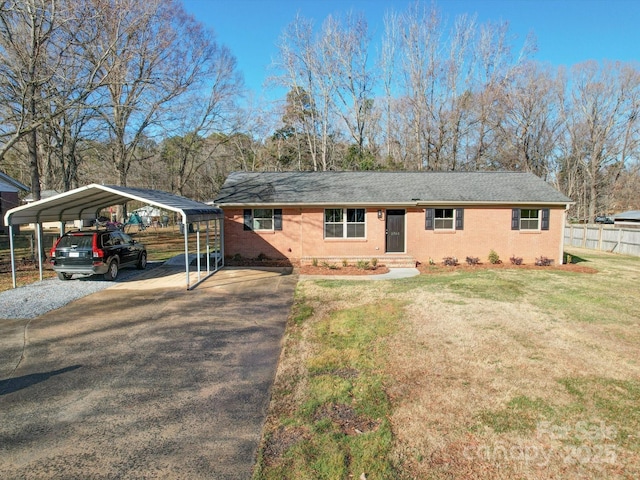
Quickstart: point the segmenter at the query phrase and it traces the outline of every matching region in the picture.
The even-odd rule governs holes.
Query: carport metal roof
[[[185,223],[195,222],[221,218],[223,212],[219,208],[165,192],[155,190],[107,185],[92,184],[9,210],[5,216],[5,224],[10,225],[62,221],[85,220],[95,219],[101,209],[130,200],[136,200],[181,214]]]
[[[46,222],[60,222],[95,219],[103,208],[135,200],[180,214],[184,225],[195,222],[204,222],[223,219],[223,211],[216,207],[162,191],[110,185],[92,184],[11,209],[5,214],[5,224],[10,227],[12,269],[14,288],[16,285],[13,240],[13,225],[35,223],[38,227],[38,239],[40,256],[42,255],[41,240],[41,223]],[[187,289],[189,286],[188,228],[184,228],[185,250],[185,267],[187,279]],[[200,245],[198,228],[197,254],[200,259]],[[221,238],[220,245],[222,245],[222,222],[220,222],[219,234]],[[209,249],[209,235],[207,234],[207,252]],[[40,267],[42,279],[42,258],[40,258]],[[223,259],[223,251],[219,255]]]

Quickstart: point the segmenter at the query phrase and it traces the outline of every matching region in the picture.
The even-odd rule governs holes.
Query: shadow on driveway
[[[35,384],[45,381],[54,376],[71,371],[81,367],[79,364],[53,371],[40,373],[30,374],[19,377],[13,377],[6,380],[0,380],[0,396],[15,392],[24,388],[27,388]]]
[[[0,478],[190,478],[241,479],[250,477],[265,418],[287,318],[293,299],[297,276],[275,272],[221,271],[190,293],[181,289],[129,290],[121,288],[104,290],[32,320],[23,337],[12,323],[11,348],[1,358],[3,373],[18,367],[9,379],[0,377]],[[5,332],[0,321],[0,339]]]

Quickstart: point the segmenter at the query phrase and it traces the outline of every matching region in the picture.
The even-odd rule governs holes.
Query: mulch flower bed
[[[351,265],[345,266],[336,266],[335,268],[331,268],[324,266],[305,265],[297,268],[298,273],[305,275],[372,275],[388,273],[389,269],[383,265],[378,265],[375,267],[370,267],[366,269]]]
[[[537,266],[533,264],[526,264],[516,265],[504,262],[493,264],[487,262],[474,265],[468,265],[465,263],[460,263],[455,266],[445,266],[441,263],[433,265],[425,264],[419,264],[417,267],[421,274],[429,274],[440,273],[453,270],[471,271],[481,269],[516,269],[539,270],[552,270],[592,274],[598,273],[598,269],[578,264],[568,264],[545,266]]]

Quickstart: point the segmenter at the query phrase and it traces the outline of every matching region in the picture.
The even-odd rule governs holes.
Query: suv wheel
[[[109,264],[107,272],[104,275],[104,279],[108,281],[114,281],[116,278],[118,274],[119,269],[117,260],[116,259],[112,259]]]
[[[137,265],[136,264],[137,269],[141,270],[146,268],[147,260],[147,255],[146,251],[142,251],[139,258]]]
[[[72,278],[72,274],[65,273],[61,272],[57,272],[57,275],[59,279],[64,281],[69,280]]]

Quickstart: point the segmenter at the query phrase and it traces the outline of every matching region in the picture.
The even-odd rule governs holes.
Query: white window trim
[[[539,231],[541,230],[542,218],[541,209],[529,208],[520,209],[520,219],[519,230],[527,232],[527,231],[532,232]],[[534,218],[523,218],[523,211],[536,211],[538,216],[534,219],[537,220],[537,224],[536,228],[523,227],[523,221],[530,221]]]
[[[344,207],[346,208],[334,207],[336,208],[325,208],[323,211],[323,238],[327,240],[359,240],[366,239],[367,231],[367,220],[366,222],[367,212],[365,208]],[[362,210],[364,214],[364,222],[347,222],[347,209],[359,210]],[[340,224],[343,226],[342,231],[343,235],[340,237],[326,237],[326,225],[335,225]],[[347,229],[348,225],[364,225],[364,231],[363,236],[351,237],[347,237]],[[326,210],[342,210],[342,222],[326,222]]]
[[[255,209],[255,207],[252,211],[252,217],[251,222],[253,231],[258,231],[268,232],[275,231],[275,213],[273,208],[269,209],[267,208],[263,208]],[[268,217],[257,217],[255,213],[258,210],[271,210],[271,228],[256,228],[256,219],[262,219],[260,220],[268,219]]]
[[[433,223],[434,230],[445,231],[451,231],[455,230],[456,224],[456,208],[434,208],[434,212]],[[438,218],[435,213],[439,210],[451,210],[453,216],[447,217]],[[451,227],[441,227],[437,226],[438,220],[442,221],[443,220],[451,220]]]

